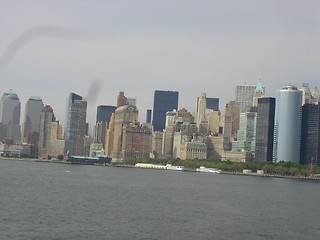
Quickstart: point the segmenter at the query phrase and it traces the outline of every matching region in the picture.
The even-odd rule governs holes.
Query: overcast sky
[[[156,0],[113,0],[53,0],[49,1],[41,0],[0,0],[0,94],[9,89],[13,89],[19,95],[23,111],[28,98],[33,95],[42,97],[44,103],[52,106],[57,118],[64,123],[66,98],[71,91],[87,97],[92,81],[96,82],[97,99],[91,98],[88,121],[94,124],[97,104],[115,105],[118,92],[123,90],[127,97],[137,98],[140,120],[145,120],[146,108],[152,108],[154,90],[174,90],[180,93],[179,106],[195,112],[197,96],[202,92],[206,92],[208,97],[220,97],[220,109],[230,100],[234,100],[235,84],[255,84],[260,76],[266,89],[267,96],[275,96],[275,90],[291,83],[300,87],[303,82],[308,82],[311,88],[317,85],[320,78],[320,1],[302,0],[210,0]]]

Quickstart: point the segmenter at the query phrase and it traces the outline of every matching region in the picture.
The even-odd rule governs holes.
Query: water
[[[75,239],[181,239],[244,239],[248,240],[271,239],[319,239],[320,229],[320,182],[300,180],[193,173],[153,170],[71,165],[0,160],[0,239],[9,240],[32,239],[47,240]]]

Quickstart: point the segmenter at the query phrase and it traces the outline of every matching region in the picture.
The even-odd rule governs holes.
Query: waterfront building
[[[232,123],[231,124],[231,135],[234,137],[236,137],[237,131],[239,130],[240,116],[240,104],[235,101],[229,101],[228,104],[228,108],[231,114]]]
[[[173,109],[178,109],[178,101],[179,93],[176,91],[166,91],[156,90],[154,94],[153,116],[153,120],[152,122],[155,131],[161,131],[165,128],[166,114],[169,111],[173,111]]]
[[[119,92],[119,94],[117,98],[117,108],[121,107],[122,106],[126,105],[127,99],[127,97],[125,97],[124,92]]]
[[[63,138],[63,130],[62,125],[60,125],[59,121],[55,121],[51,122],[51,131],[50,138],[51,140],[54,139],[62,140]]]
[[[152,110],[151,109],[147,109],[146,119],[146,123],[147,123],[151,124]]]
[[[153,131],[152,136],[152,157],[155,158],[159,158],[162,153],[162,148],[163,132],[161,131]]]
[[[100,121],[96,123],[94,130],[94,143],[102,143],[104,147],[106,139],[106,134],[108,122],[102,121]]]
[[[257,117],[256,136],[255,159],[255,161],[260,161],[265,162],[267,161],[272,162],[273,146],[274,131],[275,111],[275,98],[266,97],[264,98],[259,98],[257,108]]]
[[[274,161],[278,162],[282,161],[299,163],[300,157],[301,126],[301,114],[302,92],[298,90],[295,86],[290,85],[284,87],[280,90],[277,91],[276,107],[275,126],[274,151],[273,158],[274,156]]]
[[[39,135],[38,152],[39,155],[46,155],[48,152],[49,143],[51,135],[51,125],[53,121],[55,121],[53,110],[50,105],[46,105],[42,110],[40,116],[40,131]]]
[[[122,152],[121,154],[122,149],[123,129],[124,126],[131,123],[135,123],[138,122],[138,110],[136,106],[128,105],[127,105],[117,108],[114,114],[114,123],[112,124],[113,132],[111,135],[113,136],[112,153],[112,157],[113,161],[121,161],[123,156]],[[110,149],[107,150],[110,151]],[[112,130],[111,128],[109,129]],[[150,141],[151,143],[151,138]],[[110,132],[109,135],[110,136]]]
[[[152,148],[152,128],[149,126],[145,125],[141,125],[137,123],[130,123],[123,126],[122,149],[122,158],[129,157],[143,157],[148,158],[150,155]]]
[[[44,106],[41,97],[31,96],[27,102],[26,104],[25,111],[25,115],[23,129],[23,142],[25,142],[33,145],[36,146],[38,145],[39,132],[40,128],[40,115],[42,110]]]
[[[302,106],[302,116],[301,139],[301,145],[300,164],[310,164],[320,166],[320,105],[316,104],[306,104]]]
[[[6,127],[6,141],[15,143],[19,143],[21,140],[20,114],[21,108],[21,104],[19,99],[16,93],[10,89],[10,90],[6,91],[3,95],[0,102],[0,123],[4,124]]]
[[[65,134],[65,140],[69,141],[68,147],[71,149],[68,149],[70,154],[73,155],[81,156],[85,154],[84,147],[84,140],[85,140],[87,124],[86,123],[87,101],[81,96],[71,92],[67,101],[67,108]]]
[[[181,145],[181,147],[180,156],[182,160],[191,159],[189,160],[196,159],[206,159],[207,157],[207,147],[205,143],[193,141],[194,142],[183,142]]]

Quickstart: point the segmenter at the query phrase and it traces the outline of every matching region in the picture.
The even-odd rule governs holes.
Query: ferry
[[[170,164],[167,164],[165,169],[168,170],[179,171],[183,171],[183,169],[184,171],[183,166],[174,166]]]
[[[214,168],[207,168],[203,166],[199,166],[201,167],[196,169],[197,172],[208,173],[221,173],[221,170]]]

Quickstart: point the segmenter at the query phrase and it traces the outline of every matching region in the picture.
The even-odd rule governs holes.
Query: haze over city
[[[86,97],[93,81],[100,91],[95,102],[88,100],[88,121],[94,123],[96,106],[102,104],[114,105],[119,91],[124,91],[128,97],[137,98],[137,104],[141,121],[145,119],[145,110],[152,107],[154,90],[158,89],[180,91],[179,108],[185,107],[190,111],[196,111],[196,100],[200,92],[206,92],[208,97],[220,97],[220,109],[228,101],[234,99],[234,87],[238,84],[255,84],[260,76],[266,89],[266,96],[275,96],[275,90],[289,83],[301,86],[301,82],[308,82],[311,89],[319,79],[319,26],[320,22],[319,9],[320,3],[315,1],[146,1],[11,1],[1,0],[0,5],[0,65],[1,93],[12,88],[19,96],[23,109],[28,98],[33,95],[42,97],[44,103],[52,106],[59,120],[64,121],[66,99],[71,90]]]

